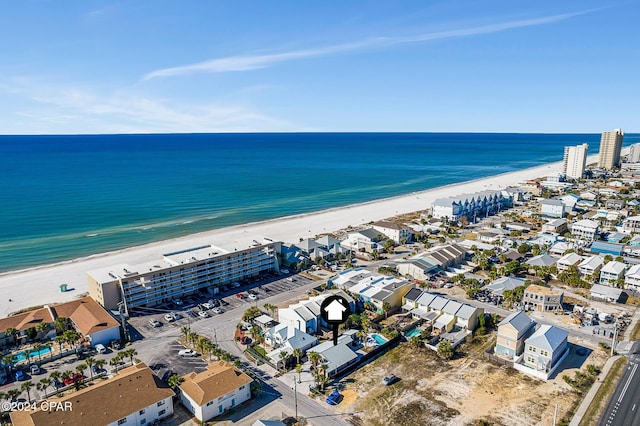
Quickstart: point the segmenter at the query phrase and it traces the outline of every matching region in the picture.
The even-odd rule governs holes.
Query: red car
[[[242,299],[244,298],[244,295],[241,293],[237,293],[236,296],[237,298]]]
[[[76,382],[81,382],[85,377],[81,374],[77,372],[72,375],[74,376],[69,376],[65,377],[63,381],[64,385],[70,385]]]

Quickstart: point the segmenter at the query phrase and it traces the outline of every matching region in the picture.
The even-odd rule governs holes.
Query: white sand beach
[[[134,264],[160,259],[162,254],[206,244],[217,245],[227,249],[244,248],[254,239],[260,241],[265,237],[286,242],[296,242],[301,238],[312,237],[316,235],[391,217],[397,215],[428,209],[435,199],[465,193],[471,193],[489,189],[497,189],[561,171],[562,163],[558,162],[537,167],[397,197],[301,215],[213,230],[178,238],[96,255],[65,262],[0,274],[0,317],[31,306],[66,301],[88,291],[87,271],[121,263]],[[60,283],[66,283],[74,290],[64,293],[59,292]],[[588,162],[597,160],[593,155]]]

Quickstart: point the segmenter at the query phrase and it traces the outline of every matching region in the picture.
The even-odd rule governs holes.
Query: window
[[[223,408],[221,404],[219,407],[219,413],[222,413],[223,412]]]
[[[165,402],[163,399],[162,401],[160,401],[157,403],[157,407],[163,406],[165,403]]]
[[[530,351],[531,352],[536,353],[536,348],[532,346],[529,347]]]
[[[242,385],[239,389],[239,390],[243,390],[246,386],[247,385]]]
[[[123,418],[123,419],[118,420],[117,424],[120,425],[121,425],[127,422],[127,418]]]
[[[139,411],[140,416],[141,415],[144,415],[145,414],[145,410],[143,409]]]
[[[214,400],[211,400],[213,401],[208,401],[210,402],[206,403],[206,406],[209,406],[213,404],[214,402]]]
[[[142,425],[146,424],[146,419],[143,419],[140,421],[140,425]]]
[[[159,410],[158,416],[163,416],[166,412],[166,410],[164,409],[160,411]]]

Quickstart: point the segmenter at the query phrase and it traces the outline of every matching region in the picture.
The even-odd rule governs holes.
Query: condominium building
[[[640,143],[636,143],[636,144],[631,145],[627,160],[628,163],[640,163]]]
[[[588,153],[588,144],[584,143],[585,144],[574,146],[567,146],[564,150],[564,158],[563,171],[566,176],[575,179],[579,179],[583,177],[584,170],[586,165],[586,161]]]
[[[159,260],[136,265],[121,264],[88,272],[89,290],[91,297],[107,309],[118,309],[121,305],[126,312],[137,307],[150,307],[165,303],[204,289],[216,295],[220,286],[257,276],[265,272],[279,270],[278,257],[281,243],[266,239],[261,243],[256,242],[249,248],[231,251],[211,245],[196,247],[166,254]]]
[[[432,209],[432,213],[434,218],[457,221],[463,216],[474,220],[478,217],[482,217],[492,215],[506,208],[511,207],[513,199],[507,193],[499,190],[489,190],[471,194],[465,194],[453,197],[438,199],[433,202]]]
[[[603,132],[601,137],[599,157],[599,167],[609,169],[620,166],[620,159],[622,144],[624,133],[621,129],[616,129],[613,131]]]

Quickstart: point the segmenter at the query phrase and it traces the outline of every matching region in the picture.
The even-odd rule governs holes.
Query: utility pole
[[[616,324],[614,328],[614,335],[612,341],[611,347],[611,351],[610,356],[613,356],[617,337],[618,327],[616,322]]]
[[[294,378],[294,393],[295,409],[295,413],[296,425],[298,422],[298,414],[297,395],[297,386],[295,378],[295,375]]]
[[[214,342],[217,347],[218,344],[217,339],[216,330],[217,329],[213,328],[213,332]]]

